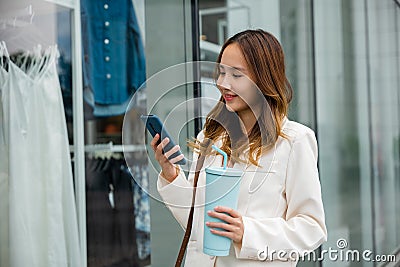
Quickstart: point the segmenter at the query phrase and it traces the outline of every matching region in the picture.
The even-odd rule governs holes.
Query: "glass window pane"
[[[399,116],[400,112],[399,105],[400,88],[399,75],[400,71],[399,62],[399,38],[400,34],[398,18],[400,14],[400,8],[390,1],[367,1],[368,13],[369,52],[370,68],[369,76],[370,80],[370,93],[372,154],[374,207],[374,226],[376,253],[381,254],[389,254],[400,246],[399,236],[400,232],[399,222],[400,218],[399,202],[399,183],[400,179],[399,166],[399,143],[400,129]]]

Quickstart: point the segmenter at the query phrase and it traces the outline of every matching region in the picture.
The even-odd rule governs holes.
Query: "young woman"
[[[288,106],[292,97],[292,89],[285,75],[284,55],[280,44],[274,36],[262,30],[246,30],[231,37],[223,46],[217,60],[216,82],[221,94],[220,102],[208,115],[203,129],[198,135],[196,140],[188,145],[194,148],[193,163],[187,180],[184,173],[175,163],[183,157],[167,158],[179,149],[179,145],[162,155],[162,149],[170,141],[166,138],[156,145],[160,137],[156,135],[151,143],[156,158],[162,169],[158,181],[158,190],[166,204],[180,224],[185,228],[191,204],[194,172],[200,143],[207,138],[229,155],[229,166],[244,171],[240,184],[238,206],[236,210],[220,206],[208,212],[209,216],[221,219],[224,223],[214,223],[206,222],[206,231],[230,238],[233,242],[228,256],[222,257],[208,256],[202,252],[204,221],[205,167],[222,166],[222,157],[212,152],[208,153],[199,177],[192,231],[187,251],[185,265],[190,267],[225,266],[296,266],[298,255],[315,249],[327,239],[327,234],[317,164],[317,142],[313,131],[305,126],[287,119]]]

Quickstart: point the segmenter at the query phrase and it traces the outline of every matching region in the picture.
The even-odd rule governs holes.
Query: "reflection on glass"
[[[0,266],[51,266],[56,262],[61,266],[79,266],[81,261],[76,210],[68,140],[56,64],[59,53],[65,53],[64,48],[56,48],[58,36],[62,34],[62,30],[58,28],[57,19],[62,14],[68,16],[72,10],[44,1],[23,1],[0,1],[0,38],[2,42],[1,57],[0,100],[1,120],[0,155],[1,160],[0,169],[1,198],[0,213],[2,217],[0,225]],[[70,20],[65,20],[65,27],[71,27]],[[70,34],[66,41],[70,43]],[[5,132],[7,137],[2,139]]]
[[[202,0],[200,4],[202,17],[202,26],[203,40],[211,40],[214,46],[206,46],[204,42],[200,43],[203,59],[210,60],[217,57],[221,43],[217,36],[224,35],[229,38],[238,28],[236,23],[246,23],[250,17],[249,27],[255,28],[260,27],[279,36],[285,50],[287,73],[295,93],[290,112],[290,117],[316,130],[319,144],[319,165],[327,223],[329,240],[321,249],[338,249],[337,240],[344,239],[348,242],[345,249],[370,250],[375,254],[390,254],[400,247],[400,126],[399,67],[400,9],[394,1],[370,1],[358,0],[350,1],[334,0],[330,1],[314,0],[249,1],[245,2],[229,1],[219,3],[217,7],[226,10],[235,5],[241,5],[250,13],[226,11],[226,16],[206,16],[210,1]],[[374,263],[363,260],[340,262],[324,257],[323,266],[374,266]],[[266,7],[262,10],[275,10],[278,15],[258,16],[256,7]],[[218,93],[205,86],[203,90],[204,94],[218,98]],[[316,261],[302,262],[298,266],[320,266],[321,262]],[[204,80],[210,79],[210,71],[204,70],[203,75]],[[207,110],[205,102],[203,110]]]
[[[389,254],[394,252],[395,248],[400,248],[400,229],[399,225],[400,217],[399,185],[400,181],[399,161],[400,114],[399,103],[400,87],[399,74],[400,70],[399,61],[399,44],[394,40],[399,40],[400,33],[399,24],[400,7],[389,1],[383,1],[379,3],[368,3],[367,15],[369,19],[368,23],[370,51],[369,55],[370,67],[369,77],[370,81],[370,102],[371,144],[373,189],[374,225],[374,238],[377,254]]]
[[[398,107],[399,103],[398,93],[399,83],[394,73],[399,72],[398,60],[395,56],[399,49],[394,43],[400,34],[396,24],[396,11],[394,3],[365,1],[330,1],[329,6],[321,1],[315,1],[315,41],[318,133],[320,146],[320,170],[327,215],[327,222],[330,235],[328,242],[322,249],[337,248],[337,239],[344,238],[348,244],[347,249],[355,249],[359,251],[370,250],[375,254],[390,253],[399,247],[398,231],[399,209],[398,204],[399,182],[398,167],[393,160],[399,157],[396,142],[399,135]],[[372,262],[362,260],[344,262],[349,266],[373,266]],[[330,259],[324,259],[324,266],[336,266],[337,262]]]
[[[295,1],[285,0],[280,2],[280,19],[282,44],[284,48],[286,68],[288,78],[294,90],[294,96],[290,108],[289,117],[310,127],[316,129],[315,113],[314,84],[313,73],[314,75],[314,65],[311,55],[313,54],[312,39],[311,1],[307,0]],[[298,265],[303,267],[310,266],[318,266],[317,258],[319,255],[318,249],[315,252],[315,259],[312,257],[300,261]]]
[[[132,175],[143,180],[147,180],[147,163],[143,154],[137,152],[135,163],[130,165],[130,170],[126,165],[122,153],[122,147],[117,145],[121,144],[122,115],[108,118],[86,121],[86,159],[85,163],[86,171],[86,214],[88,266],[108,266],[114,264],[145,264],[149,262],[149,219],[147,194],[143,193],[142,187],[137,185],[132,178]],[[58,67],[60,81],[64,103],[65,115],[70,127],[70,131],[72,134],[72,106],[71,45],[71,38],[70,25],[65,23],[71,20],[69,14],[60,13],[57,18],[59,30],[58,45],[60,52]],[[130,143],[138,140],[142,137],[135,128],[141,125],[139,119],[133,114],[136,109],[132,109],[130,115],[130,126],[126,126],[131,134]],[[85,111],[88,115],[91,111],[85,104]]]

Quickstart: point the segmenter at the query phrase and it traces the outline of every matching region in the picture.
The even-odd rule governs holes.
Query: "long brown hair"
[[[224,98],[221,96],[218,103],[210,112],[207,116],[203,131],[205,137],[215,141],[222,137],[223,143],[221,149],[225,151],[232,160],[236,161],[247,162],[240,157],[249,146],[248,160],[253,164],[258,166],[258,161],[263,153],[273,148],[279,136],[286,137],[281,130],[283,119],[288,114],[288,107],[292,98],[293,90],[286,76],[283,50],[278,40],[271,34],[265,31],[259,29],[257,30],[246,30],[236,34],[230,38],[224,43],[217,59],[217,66],[215,69],[215,81],[220,74],[218,65],[221,61],[222,56],[225,48],[234,43],[238,44],[248,65],[251,78],[261,92],[265,99],[266,105],[262,105],[262,111],[255,124],[248,134],[244,134],[240,126],[240,120],[236,114],[227,110]],[[188,141],[188,146],[199,152],[199,140]]]

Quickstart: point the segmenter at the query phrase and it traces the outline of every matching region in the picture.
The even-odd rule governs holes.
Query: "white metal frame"
[[[80,12],[80,0],[75,0],[74,7],[72,10],[72,23],[71,28],[72,36],[72,75],[73,79],[72,83],[73,87],[73,120],[74,160],[75,193],[79,233],[80,248],[81,254],[81,266],[86,267],[87,265],[87,252],[86,223],[86,207],[85,184],[85,172],[84,149],[84,127],[83,104],[82,67],[81,25]]]
[[[71,9],[71,20],[72,56],[72,76],[73,98],[73,136],[74,164],[75,196],[76,207],[78,223],[81,261],[81,267],[87,267],[87,252],[86,223],[86,207],[85,184],[85,171],[84,148],[84,126],[83,103],[82,69],[81,27],[80,8],[80,0],[44,0]]]

